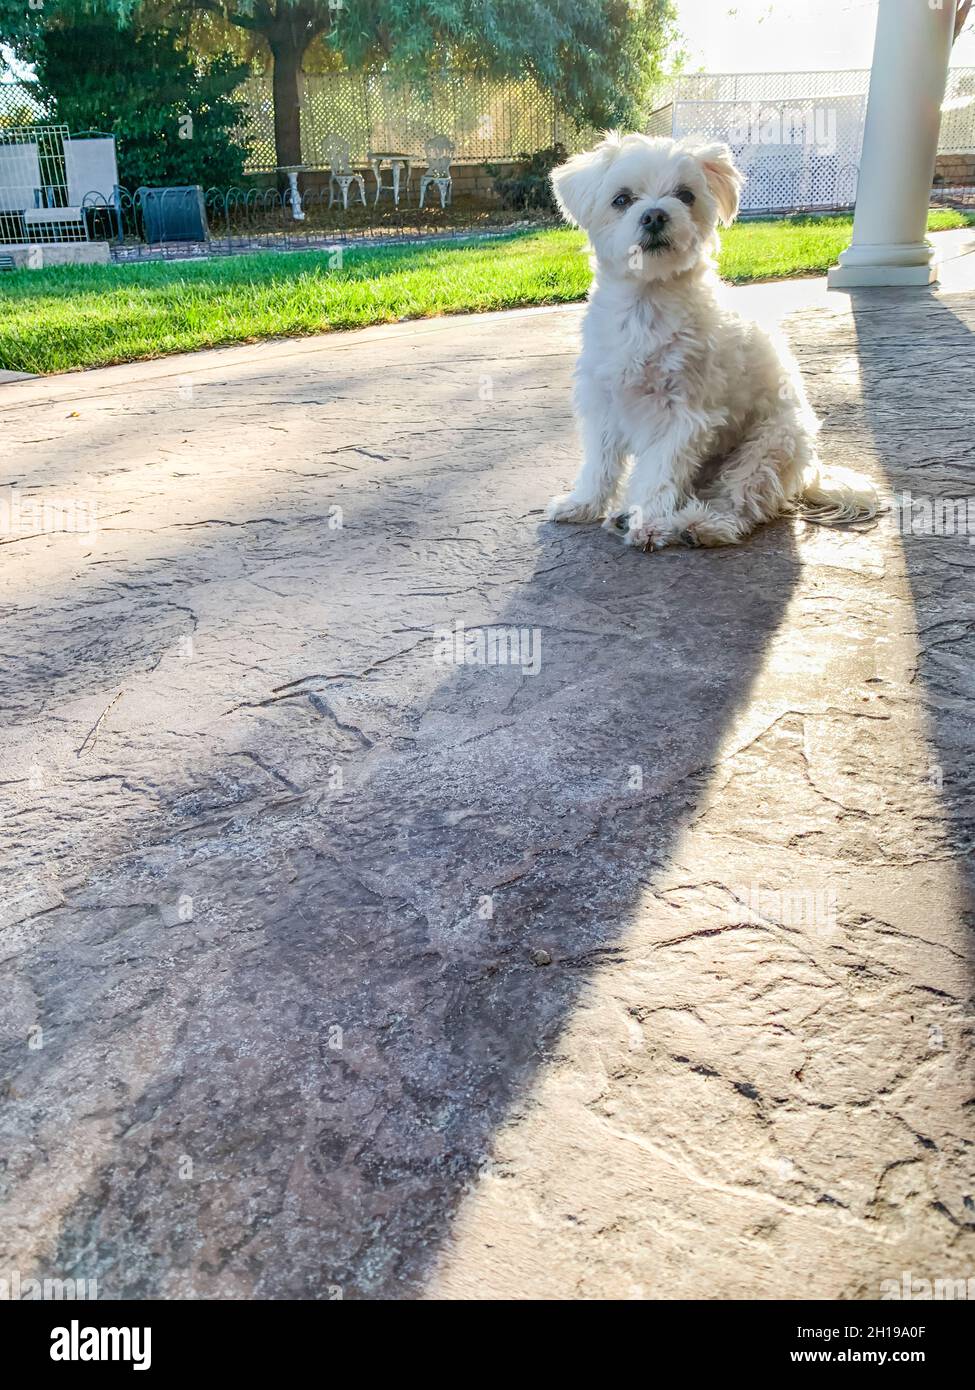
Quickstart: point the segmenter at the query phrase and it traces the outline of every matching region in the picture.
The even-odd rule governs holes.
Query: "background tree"
[[[276,156],[279,166],[301,162],[300,75],[307,51],[318,37],[350,68],[396,71],[407,81],[424,84],[432,69],[449,66],[501,76],[534,76],[543,87],[554,91],[566,111],[593,125],[610,125],[634,120],[642,97],[658,74],[662,56],[675,31],[674,0],[465,0],[271,0],[175,0],[186,10],[204,10],[264,40],[271,54]]]
[[[300,72],[310,45],[318,38],[349,66],[401,72],[405,80],[422,83],[433,69],[449,65],[505,76],[531,75],[556,95],[565,110],[583,122],[602,126],[633,121],[674,30],[673,0],[425,0],[230,0],[168,0],[168,23],[202,14],[248,34],[271,53],[276,157],[279,165],[301,163]],[[8,42],[26,58],[32,57],[44,11],[29,11],[23,0],[0,0],[0,42]],[[57,11],[64,21],[73,15],[105,14],[123,24],[146,9],[146,0],[58,0]],[[157,14],[162,0],[149,0]]]

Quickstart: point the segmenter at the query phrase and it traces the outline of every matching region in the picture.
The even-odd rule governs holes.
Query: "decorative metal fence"
[[[377,209],[352,204],[347,210],[338,202],[329,207],[329,189],[322,187],[303,194],[296,212],[290,192],[259,188],[201,189],[188,188],[119,190],[111,203],[92,197],[84,210],[92,239],[111,242],[114,260],[180,259],[271,250],[336,249],[355,244],[405,243],[431,237],[450,240],[476,236],[491,236],[561,224],[555,214],[525,214],[506,210],[433,204],[421,209],[403,200],[398,207],[388,203]]]

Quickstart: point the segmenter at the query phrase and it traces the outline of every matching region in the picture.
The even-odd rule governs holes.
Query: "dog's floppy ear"
[[[592,219],[601,182],[607,167],[619,149],[620,138],[617,132],[611,132],[593,150],[574,156],[551,172],[550,178],[557,203],[566,219],[584,228],[588,227]]]
[[[738,212],[740,191],[746,179],[735,166],[730,148],[723,142],[705,144],[688,144],[689,150],[701,163],[710,189],[716,201],[721,222],[726,226],[731,224]]]

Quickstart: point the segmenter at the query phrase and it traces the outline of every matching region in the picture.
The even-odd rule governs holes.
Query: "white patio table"
[[[378,203],[382,191],[392,191],[394,199],[394,205],[398,207],[400,193],[401,171],[405,168],[406,177],[405,182],[407,198],[409,194],[412,174],[413,157],[401,152],[379,151],[370,151],[367,156],[377,184],[374,206]],[[392,172],[392,184],[383,184],[381,173],[383,164],[389,164]]]

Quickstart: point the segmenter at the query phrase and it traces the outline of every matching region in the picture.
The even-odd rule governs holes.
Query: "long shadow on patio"
[[[34,1055],[12,1042],[7,1055],[21,1097],[7,1131],[34,1133],[13,1155],[7,1179],[26,1183],[12,1218],[29,1223],[30,1169],[54,1115],[71,1157],[59,1225],[41,1240],[44,1266],[99,1280],[103,1295],[324,1297],[336,1285],[348,1296],[408,1296],[421,1290],[460,1201],[489,1155],[493,1134],[547,1062],[590,974],[621,953],[626,921],[691,815],[728,727],[743,705],[788,603],[798,572],[791,529],[779,525],[737,551],[639,557],[599,531],[541,530],[536,574],[497,612],[451,600],[454,618],[534,629],[542,644],[538,675],[507,667],[436,672],[421,635],[416,656],[425,693],[408,701],[398,736],[382,746],[342,708],[342,790],[315,785],[299,796],[280,789],[235,806],[218,769],[197,765],[147,840],[70,906],[47,915],[42,936],[16,962],[46,1021],[47,1047]],[[267,716],[314,730],[330,690],[327,678],[298,685],[293,702],[272,706]],[[280,724],[266,724],[254,748],[272,769]],[[395,600],[396,550],[385,551]]]

